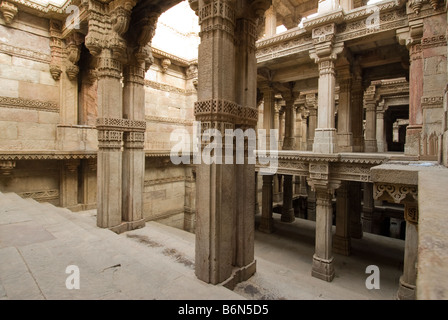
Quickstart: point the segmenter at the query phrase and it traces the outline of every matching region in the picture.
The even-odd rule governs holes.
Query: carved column
[[[266,134],[265,138],[266,144],[266,148],[268,149],[270,145],[270,130],[275,128],[275,121],[277,116],[278,118],[278,113],[275,108],[275,93],[271,85],[267,83],[260,86],[261,91],[262,89],[264,103],[263,114],[263,128]]]
[[[408,47],[410,55],[409,78],[409,125],[407,126],[406,135],[405,154],[410,155],[420,155],[420,141],[423,122],[423,112],[421,102],[423,94],[423,87],[424,65],[422,52],[421,39],[423,35],[423,21],[414,21],[412,26],[410,28],[410,38],[408,43]]]
[[[194,166],[186,166],[185,171],[186,178],[185,185],[185,189],[184,212],[184,230],[194,233],[195,231],[196,209],[196,171]]]
[[[80,160],[65,160],[62,164],[61,172],[60,185],[60,206],[74,210],[78,210],[81,208],[77,208],[78,202],[78,168],[80,164]]]
[[[338,120],[338,130],[337,134],[338,152],[353,152],[353,140],[352,127],[351,129],[352,122],[351,118],[352,114],[351,99],[351,74],[348,66],[338,70],[338,81],[340,90],[339,93]]]
[[[279,121],[278,125],[279,133],[279,144],[278,142],[279,149],[283,149],[284,135],[285,130],[284,121],[285,110],[284,108],[280,108],[279,113],[279,118],[278,116]]]
[[[260,224],[259,231],[266,233],[272,233],[274,230],[274,225],[272,216],[273,210],[273,176],[269,175],[263,175],[262,198],[262,215]]]
[[[291,92],[282,94],[286,104],[285,107],[285,133],[283,145],[282,150],[294,150],[295,144],[295,137],[294,132],[295,126],[294,96]]]
[[[132,224],[127,228],[134,229],[145,225],[143,214],[144,206],[143,201],[145,170],[145,156],[144,147],[146,123],[145,120],[145,97],[144,84],[145,70],[143,61],[143,65],[138,63],[127,65],[124,70],[123,109],[124,117],[130,120],[130,125],[124,134],[123,157],[123,207],[122,217],[123,221]]]
[[[312,36],[314,44],[314,49],[310,52],[310,56],[318,65],[319,70],[318,91],[318,104],[319,108],[318,121],[318,125],[315,131],[313,147],[313,152],[322,153],[334,153],[336,150],[336,138],[335,119],[334,115],[335,111],[335,69],[334,62],[339,54],[343,49],[343,44],[340,43],[334,44],[334,37],[336,25],[333,23],[312,30]]]
[[[371,85],[366,91],[364,95],[364,104],[366,111],[365,139],[364,152],[368,153],[377,152],[376,127],[376,101],[374,97],[375,91],[375,86]]]
[[[307,219],[309,220],[316,221],[316,195],[315,191],[312,190],[312,188],[308,188],[307,205]]]
[[[337,195],[336,202],[336,232],[333,239],[333,249],[335,253],[338,253],[346,256],[350,255],[351,243],[349,225],[350,227],[350,216],[348,190],[348,186],[349,182],[342,182],[341,187],[337,190],[336,195]]]
[[[315,254],[313,255],[312,276],[327,281],[332,281],[335,274],[333,262],[332,243],[332,225],[333,217],[332,200],[334,192],[338,187],[340,182],[327,180],[329,176],[329,163],[310,163],[310,178],[309,182],[312,188],[316,193],[316,227]]]
[[[224,133],[225,129],[246,128],[255,128],[258,115],[256,101],[255,17],[254,13],[260,17],[271,3],[259,2],[249,4],[241,1],[236,2],[221,0],[203,1],[190,1],[191,6],[198,14],[201,27],[199,51],[198,92],[198,101],[195,105],[195,119],[201,122],[202,130],[212,128]],[[203,163],[197,165],[197,207],[195,273],[199,279],[212,284],[223,283],[232,288],[237,282],[247,280],[255,271],[253,230],[254,226],[254,165],[247,164],[247,142],[244,150],[246,163],[242,165],[229,164]]]
[[[301,142],[299,150],[306,151],[307,149],[308,138],[307,133],[308,131],[307,120],[309,116],[309,112],[304,108],[302,108],[300,112],[301,112]]]
[[[293,205],[292,201],[293,199],[293,176],[291,175],[284,175],[284,179],[283,200],[283,205],[282,210],[281,221],[290,223],[294,221],[295,219]]]

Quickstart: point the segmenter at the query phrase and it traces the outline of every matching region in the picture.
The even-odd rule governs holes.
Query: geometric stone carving
[[[35,100],[31,100],[20,98],[16,98],[6,97],[0,96],[0,107],[13,108],[29,109],[34,110],[50,112],[54,112],[59,113],[59,107],[56,103],[52,102],[47,102]]]
[[[59,198],[60,193],[58,189],[52,189],[50,190],[36,191],[32,192],[28,192],[18,193],[19,196],[23,198],[31,198],[39,202],[46,202],[50,200],[55,200]]]
[[[410,223],[414,224],[418,224],[418,206],[415,202],[414,204],[406,203],[405,205],[404,216],[405,220]]]

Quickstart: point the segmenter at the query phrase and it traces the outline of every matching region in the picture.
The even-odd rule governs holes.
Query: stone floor
[[[0,299],[164,299],[168,300],[191,299],[353,299],[394,299],[402,266],[404,241],[366,234],[363,239],[353,241],[353,255],[349,257],[335,255],[336,278],[329,283],[311,277],[311,258],[314,251],[314,222],[297,219],[293,224],[282,224],[276,214],[276,233],[268,235],[256,232],[256,244],[257,274],[249,280],[240,284],[233,292],[221,286],[208,285],[198,280],[194,274],[194,234],[153,222],[147,223],[145,228],[119,235],[95,226],[95,211],[76,213],[47,204],[40,204],[30,199],[25,200],[12,193],[0,194]],[[371,264],[378,265],[381,273],[379,290],[367,290],[365,286],[365,267]],[[80,273],[80,290],[70,290],[66,289],[66,268],[70,265],[78,265]]]

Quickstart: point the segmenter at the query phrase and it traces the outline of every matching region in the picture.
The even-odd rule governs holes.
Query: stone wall
[[[33,16],[23,12],[19,12],[18,16],[14,21],[12,28],[0,23],[0,132],[0,148],[7,150],[55,150],[56,125],[59,121],[60,93],[58,84],[52,77],[49,71],[49,64],[51,56],[48,28],[48,20]]]

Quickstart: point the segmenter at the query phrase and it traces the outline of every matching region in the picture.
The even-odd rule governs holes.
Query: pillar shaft
[[[423,95],[423,86],[424,64],[420,42],[421,42],[421,35],[417,35],[420,32],[415,32],[417,36],[410,48],[409,85],[409,124],[407,128],[406,135],[405,154],[410,155],[419,155],[420,151],[420,137],[422,129],[423,119],[423,112],[421,103],[421,99]],[[419,31],[423,33],[423,30]]]
[[[387,150],[386,137],[385,133],[384,118],[384,112],[380,111],[376,113],[376,124],[377,128],[376,130],[377,150],[379,152],[386,152]]]
[[[359,65],[355,64],[354,68],[355,70],[351,90],[351,103],[352,107],[351,114],[351,124],[353,136],[353,152],[362,152],[364,148],[363,125],[363,95],[362,82],[361,71]]]
[[[349,207],[348,207],[350,219],[350,224],[349,229],[350,237],[356,239],[361,239],[363,235],[363,228],[361,220],[362,208],[361,202],[362,196],[361,183],[352,181],[348,183],[348,197]]]
[[[277,23],[276,12],[275,7],[271,5],[269,9],[265,11],[265,36],[268,37],[274,36],[276,33]]]
[[[315,250],[315,254],[313,255],[312,276],[327,281],[332,281],[335,275],[333,263],[332,244],[332,220],[333,213],[331,199],[332,201],[332,190],[322,187],[318,187],[316,190],[316,229]]]
[[[78,169],[80,162],[79,160],[67,160],[62,163],[60,185],[60,198],[61,206],[66,208],[73,209],[78,205]]]
[[[259,229],[261,232],[268,233],[272,233],[274,230],[273,219],[272,215],[273,211],[273,176],[269,175],[263,175],[262,198],[262,215],[260,224]]]
[[[351,104],[351,79],[349,71],[345,70],[344,77],[339,80],[339,85],[340,89],[339,96],[338,119],[337,143],[339,152],[353,152],[353,143],[352,124],[351,115],[352,117]]]
[[[285,110],[285,133],[283,145],[282,149],[285,150],[293,150],[295,146],[295,117],[294,104],[293,106],[294,101],[292,97],[289,97],[285,99],[286,103]]]
[[[415,293],[416,288],[417,268],[418,246],[418,231],[416,221],[409,221],[410,211],[413,211],[412,215],[418,222],[418,209],[416,204],[411,205],[406,203],[405,206],[406,231],[405,238],[405,246],[403,270],[403,274],[400,278],[400,282],[397,296],[401,300],[414,300],[416,296]]]
[[[310,112],[309,117],[308,136],[308,140],[307,149],[308,151],[312,151],[313,146],[314,142],[315,132],[317,125],[317,108],[313,107],[312,106],[309,110]]]
[[[122,217],[122,159],[123,132],[110,124],[116,121],[108,119],[122,119],[123,112],[122,101],[123,103],[122,93],[121,74],[123,70],[122,65],[118,60],[114,59],[111,50],[107,49],[103,49],[98,59],[98,116],[97,123],[99,146],[98,154],[97,183],[97,225],[104,228],[111,228],[120,225]]]
[[[124,133],[123,166],[123,210],[122,215],[123,221],[144,225],[143,214],[143,201],[145,168],[144,138],[144,130],[139,131],[134,128],[129,128],[130,131]],[[124,117],[134,121],[145,121],[145,102],[144,79],[145,71],[142,65],[135,64],[126,66],[124,72],[123,109]]]
[[[376,104],[373,102],[368,102],[366,105],[366,119],[365,140],[365,144],[364,151],[368,153],[369,152],[377,152],[376,128]]]
[[[334,252],[345,255],[349,255],[350,253],[351,242],[350,237],[350,206],[348,194],[348,182],[346,182],[341,184],[341,187],[337,190],[336,207],[336,232],[333,239],[333,248]]]
[[[283,201],[283,205],[282,210],[281,221],[286,222],[293,222],[295,219],[293,206],[292,202],[293,198],[293,176],[291,175],[284,175],[284,180]]]
[[[363,192],[362,225],[363,231],[371,233],[377,233],[376,218],[375,220],[374,211],[373,186],[373,183],[364,183],[363,186],[364,191]]]

